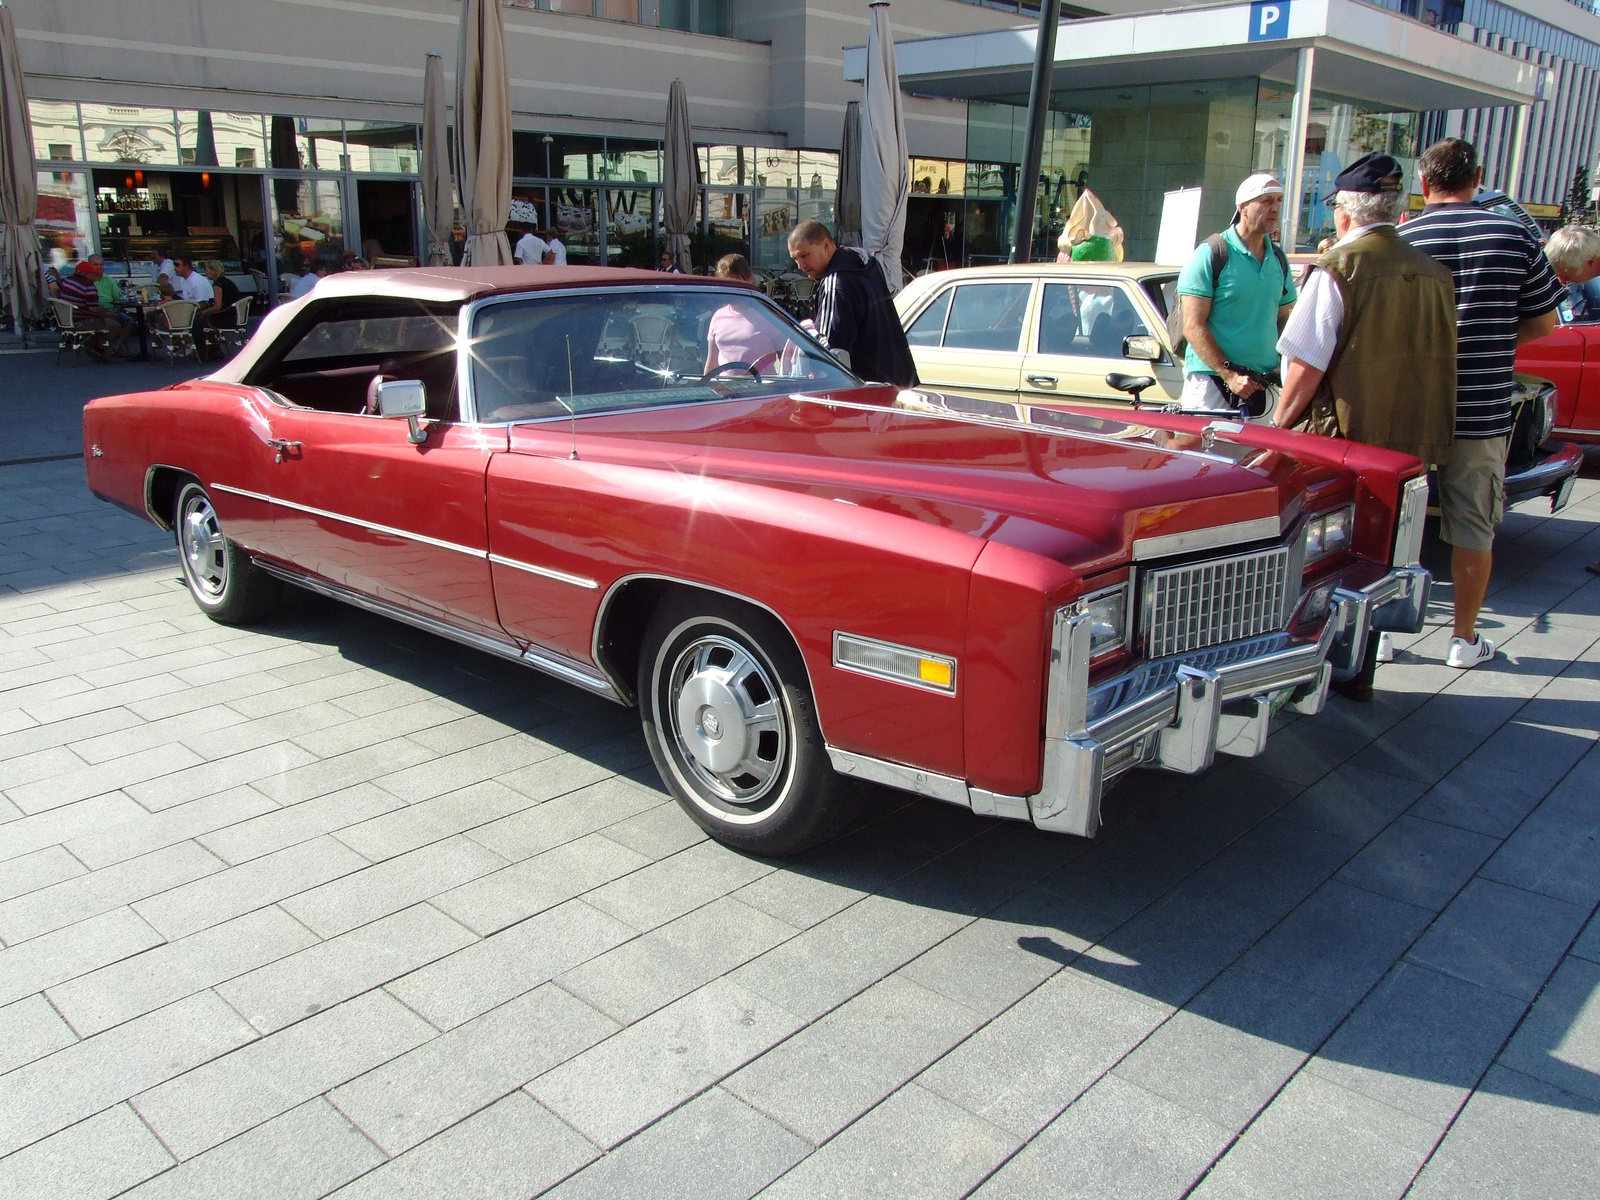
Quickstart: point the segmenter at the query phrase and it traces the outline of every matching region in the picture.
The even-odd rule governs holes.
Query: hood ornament
[[[1242,433],[1245,427],[1241,422],[1221,421],[1211,421],[1204,426],[1201,436],[1201,446],[1204,451],[1212,451],[1218,433],[1235,434]]]

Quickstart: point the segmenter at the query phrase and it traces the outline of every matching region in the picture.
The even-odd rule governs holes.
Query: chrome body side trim
[[[491,563],[522,571],[589,590],[597,590],[599,585],[595,580],[524,562],[490,552],[487,557]]]
[[[620,704],[628,703],[613,687],[608,678],[578,662],[550,652],[498,639],[430,617],[262,558],[254,558],[254,563],[268,573],[289,583],[376,614],[393,619],[484,652],[529,666]]]
[[[219,483],[214,482],[208,486],[217,490],[354,526],[387,535],[482,559],[489,557],[487,551],[368,521],[329,510],[325,510]]]
[[[829,746],[828,753],[834,769],[841,774],[887,785],[902,790],[970,808],[967,783],[960,779],[850,752]]]
[[[1292,521],[1275,515],[1172,534],[1135,539],[1132,544],[1132,559],[1136,561],[1166,557],[1198,550],[1210,549],[1278,537]]]
[[[217,490],[324,518],[484,560],[589,590],[597,589],[599,585],[595,580],[528,563],[467,546],[325,510],[219,483],[212,483],[211,487]]]

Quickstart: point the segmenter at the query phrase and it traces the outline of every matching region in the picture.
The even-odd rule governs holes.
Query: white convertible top
[[[408,299],[436,303],[464,302],[495,293],[530,292],[586,286],[629,284],[656,286],[727,284],[725,280],[631,269],[534,265],[528,266],[461,268],[429,267],[343,272],[322,277],[309,295],[270,310],[256,331],[239,353],[209,377],[220,382],[241,383],[269,348],[310,301],[341,297],[363,297]]]

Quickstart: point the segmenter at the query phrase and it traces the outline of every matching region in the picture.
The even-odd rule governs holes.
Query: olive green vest
[[[1451,271],[1400,238],[1394,226],[1383,225],[1325,253],[1314,265],[1332,278],[1343,298],[1343,316],[1338,344],[1311,404],[1313,430],[1412,454],[1426,463],[1446,463],[1454,438],[1456,397],[1456,312]]]

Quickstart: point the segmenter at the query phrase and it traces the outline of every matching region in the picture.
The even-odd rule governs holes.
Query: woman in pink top
[[[708,351],[704,370],[708,372],[721,365],[732,363],[744,363],[758,371],[771,372],[781,349],[774,331],[757,325],[734,305],[728,303],[712,314],[707,331]],[[753,284],[753,274],[746,257],[730,253],[717,262],[715,272],[717,277],[734,279]]]

